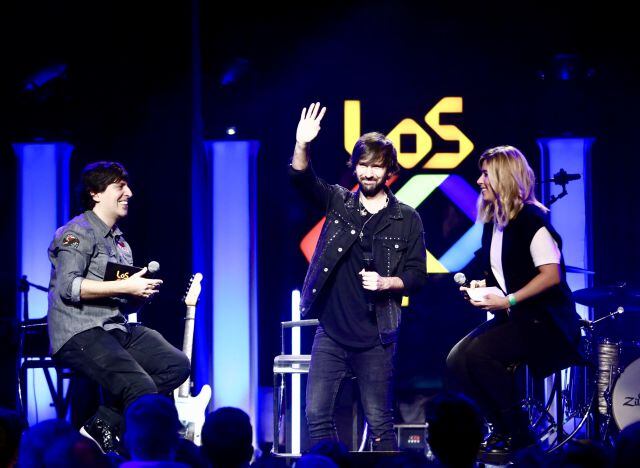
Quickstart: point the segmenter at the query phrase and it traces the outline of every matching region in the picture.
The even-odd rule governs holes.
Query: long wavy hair
[[[494,201],[486,201],[480,196],[478,202],[478,219],[484,223],[492,221],[501,228],[505,227],[509,221],[515,218],[525,204],[533,204],[545,211],[550,211],[536,199],[534,191],[535,183],[535,176],[524,155],[516,147],[506,145],[488,149],[480,157],[478,165],[481,170],[485,162],[489,184],[487,188],[493,192]]]

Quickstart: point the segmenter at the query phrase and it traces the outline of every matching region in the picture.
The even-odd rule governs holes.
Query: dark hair
[[[102,161],[87,164],[83,170],[81,176],[80,192],[81,204],[86,209],[93,209],[95,202],[92,197],[91,193],[102,193],[110,184],[122,181],[128,181],[128,173],[122,164],[118,162]]]
[[[0,466],[9,466],[17,458],[18,450],[23,431],[26,427],[26,423],[16,411],[3,408],[0,407]]]
[[[444,392],[437,395],[426,404],[426,421],[428,425],[428,442],[434,454],[444,466],[472,466],[482,441],[484,422],[479,410],[473,402],[461,394]]]
[[[162,460],[169,461],[173,459],[179,443],[179,436],[178,432],[181,426],[175,405],[169,398],[158,394],[147,394],[136,399],[127,409],[125,413],[125,441],[131,453],[133,459],[142,460]]]
[[[253,453],[253,432],[249,416],[241,409],[230,407],[223,407],[207,415],[202,431],[202,449],[211,463],[218,468],[227,468],[236,467],[251,460]]]
[[[44,466],[46,458],[46,453],[49,448],[54,445],[56,441],[60,440],[66,437],[82,437],[66,420],[58,419],[49,419],[41,422],[33,426],[24,433],[21,440],[19,449],[18,466],[27,466],[31,467],[40,466]]]
[[[397,153],[392,141],[387,138],[382,134],[378,132],[371,132],[363,135],[358,139],[355,145],[350,159],[346,165],[352,168],[356,166],[361,160],[366,161],[380,161],[388,171],[389,176],[399,171],[399,167],[397,159]]]

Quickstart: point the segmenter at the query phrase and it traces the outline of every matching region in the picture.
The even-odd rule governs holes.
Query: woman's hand
[[[471,280],[469,284],[469,287],[462,286],[458,289],[463,293],[464,300],[470,301],[469,295],[466,291],[469,289],[477,288],[482,287],[486,287],[486,280]]]
[[[475,306],[487,311],[492,311],[508,309],[510,306],[509,300],[505,297],[503,297],[493,294],[488,294],[484,296],[483,300],[479,301],[470,300],[470,303]]]

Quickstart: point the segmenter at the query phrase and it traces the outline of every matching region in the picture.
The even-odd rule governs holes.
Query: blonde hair
[[[478,201],[478,219],[484,223],[492,221],[501,228],[505,227],[509,221],[515,218],[525,204],[533,204],[545,211],[550,211],[536,199],[534,191],[535,181],[535,176],[524,155],[516,147],[506,145],[488,149],[481,155],[478,163],[481,170],[485,162],[489,184],[487,188],[494,193],[494,201],[485,201],[481,195]]]

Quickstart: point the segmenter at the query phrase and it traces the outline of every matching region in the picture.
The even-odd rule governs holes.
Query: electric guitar
[[[191,396],[191,377],[189,377],[181,386],[174,391],[174,399],[180,421],[184,429],[184,437],[197,445],[201,445],[201,433],[205,418],[205,412],[211,398],[212,392],[210,385],[204,385],[199,393],[196,397]],[[196,305],[201,289],[202,273],[197,273],[192,276],[184,301],[187,308],[185,320],[185,324],[183,344],[183,351],[191,362],[192,356],[194,325]]]

